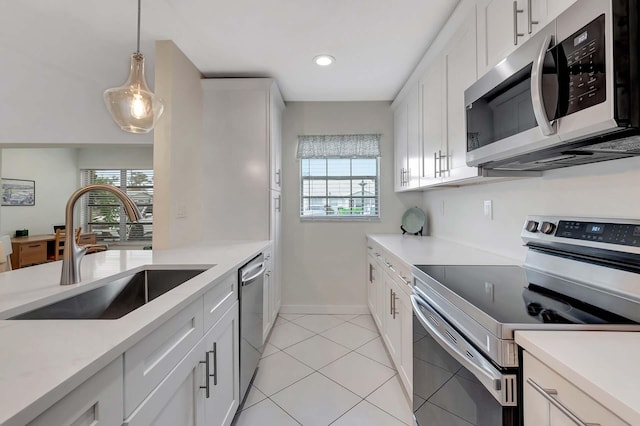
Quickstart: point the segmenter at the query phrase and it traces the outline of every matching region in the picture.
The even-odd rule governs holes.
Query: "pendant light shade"
[[[150,90],[147,85],[144,72],[144,58],[139,48],[140,40],[140,0],[138,0],[138,38],[137,51],[131,56],[130,71],[128,78],[122,86],[106,90],[103,95],[105,103],[114,120],[122,130],[133,133],[147,133],[153,129],[164,109],[163,101]]]

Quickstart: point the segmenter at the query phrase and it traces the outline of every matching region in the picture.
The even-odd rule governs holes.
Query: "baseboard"
[[[279,313],[302,314],[369,314],[369,309],[367,305],[282,305]]]

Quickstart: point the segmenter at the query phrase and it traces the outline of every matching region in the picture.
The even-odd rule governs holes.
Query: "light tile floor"
[[[400,380],[386,351],[371,315],[317,315],[283,314],[278,317],[260,362],[258,371],[242,411],[236,420],[235,426],[286,426],[290,425],[319,426],[335,425],[344,426],[396,426],[411,425],[411,410],[404,394]]]

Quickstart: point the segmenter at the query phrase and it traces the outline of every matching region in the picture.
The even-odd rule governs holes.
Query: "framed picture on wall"
[[[2,195],[1,206],[35,206],[35,181],[31,180],[10,179],[2,178]]]

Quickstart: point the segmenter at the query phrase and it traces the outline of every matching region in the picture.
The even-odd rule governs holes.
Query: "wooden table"
[[[11,239],[12,245],[11,263],[14,270],[23,267],[47,262],[48,256],[54,254],[54,249],[53,244],[55,240],[55,234],[47,234],[43,235],[38,235],[22,237],[15,237]],[[96,243],[96,233],[86,233],[80,235],[78,242],[81,245]]]

